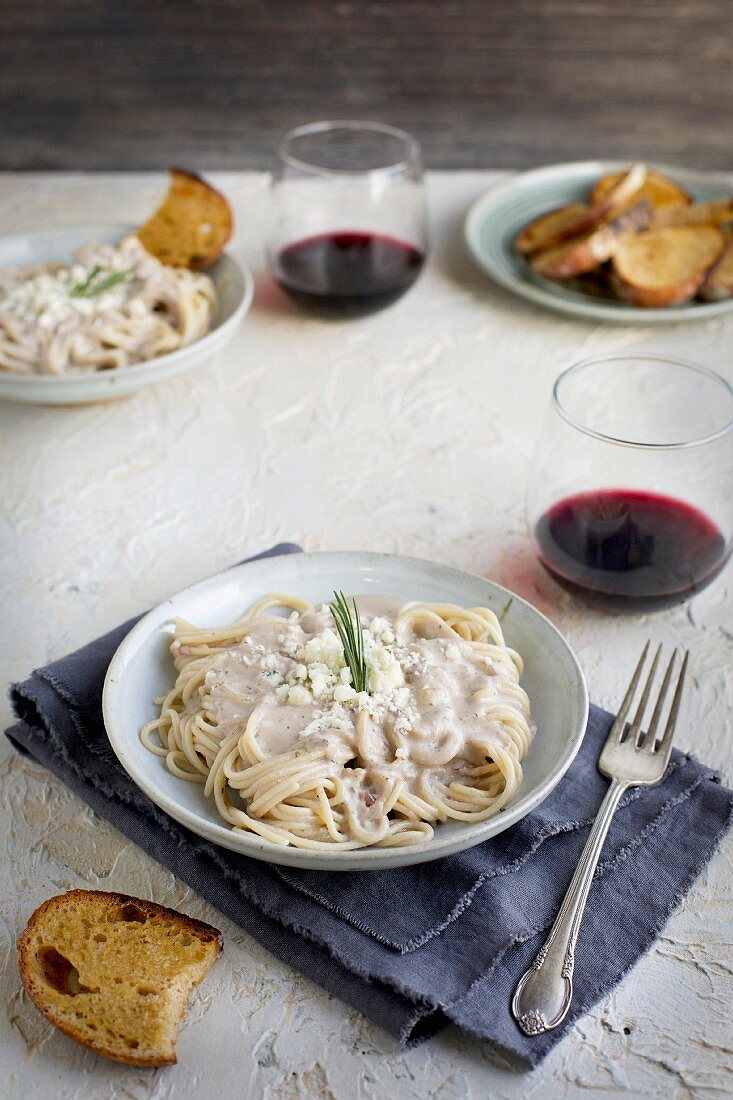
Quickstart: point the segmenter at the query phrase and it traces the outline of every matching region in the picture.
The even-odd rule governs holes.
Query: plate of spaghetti
[[[370,553],[320,553],[293,555],[247,563],[182,592],[146,615],[123,641],[108,670],[102,703],[112,749],[132,779],[167,814],[207,840],[253,857],[284,865],[337,870],[375,869],[436,859],[487,840],[522,818],[554,789],[580,748],[589,708],[583,675],[570,647],[549,621],[525,601],[488,580],[428,561]]]
[[[120,397],[171,377],[209,360],[234,334],[253,297],[253,280],[246,268],[225,252],[204,272],[161,262],[142,245],[132,224],[108,223],[39,230],[0,237],[0,399],[37,404],[80,404]]]

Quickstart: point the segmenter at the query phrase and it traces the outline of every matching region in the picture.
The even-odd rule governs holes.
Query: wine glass
[[[617,610],[649,611],[679,603],[709,584],[723,569],[733,550],[733,390],[724,379],[709,370],[685,361],[649,355],[590,358],[569,368],[558,378],[536,450],[527,499],[527,523],[540,563],[564,587],[591,602]]]
[[[277,148],[271,182],[272,216],[268,241],[268,263],[275,280],[300,305],[325,316],[345,318],[369,314],[394,302],[414,283],[423,268],[428,248],[427,215],[420,148],[415,139],[402,130],[375,122],[329,121],[300,126],[286,134]]]

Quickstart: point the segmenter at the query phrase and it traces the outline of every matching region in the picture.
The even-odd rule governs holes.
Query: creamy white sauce
[[[132,235],[116,246],[91,241],[78,250],[72,263],[0,269],[0,369],[18,373],[61,374],[117,368],[165,354],[197,339],[209,331],[217,301],[214,285],[209,276],[161,264]],[[100,293],[78,293],[86,284],[86,290],[99,289]]]
[[[492,646],[490,655],[459,637],[443,623],[394,623],[403,601],[382,597],[359,597],[371,692],[354,693],[330,610],[325,606],[286,619],[269,616],[256,619],[241,643],[218,654],[208,672],[199,697],[192,699],[187,708],[192,713],[203,705],[216,724],[221,742],[242,730],[257,708],[254,741],[265,760],[290,752],[325,750],[344,786],[344,804],[352,834],[363,839],[384,827],[384,804],[397,781],[402,781],[406,790],[420,795],[433,778],[447,785],[453,780],[466,780],[470,768],[486,763],[487,734],[497,745],[508,745],[509,739],[501,720],[486,721],[485,710],[499,703],[529,713],[516,699],[517,674],[508,650]]]

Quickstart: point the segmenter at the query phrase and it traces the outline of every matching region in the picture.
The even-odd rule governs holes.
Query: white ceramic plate
[[[288,555],[245,564],[218,575],[171,598],[144,617],[123,641],[109,667],[103,693],[103,715],[112,747],[125,770],[156,805],[193,832],[221,846],[267,862],[313,869],[362,870],[401,866],[437,859],[487,840],[522,818],[547,797],[574,759],[584,735],[589,707],[583,674],[570,647],[553,625],[528,603],[498,585],[468,573],[423,560],[377,554],[344,552]],[[507,643],[521,653],[525,661],[524,686],[529,695],[537,733],[524,764],[524,781],[516,798],[497,817],[475,825],[452,822],[439,825],[432,840],[407,848],[375,848],[345,852],[316,852],[276,846],[256,836],[232,830],[218,819],[212,800],[204,798],[202,785],[179,780],[168,772],[162,759],[146,750],[139,738],[139,729],[158,713],[152,700],[168,691],[175,674],[169,648],[176,616],[204,626],[232,623],[260,596],[271,591],[289,592],[316,602],[329,601],[335,588],[351,594],[386,594],[410,600],[449,601],[467,606],[486,605],[502,617]]]
[[[539,305],[579,318],[628,324],[668,324],[674,322],[703,320],[727,314],[733,310],[733,300],[717,302],[691,302],[668,308],[641,308],[610,299],[596,298],[561,283],[537,276],[513,244],[517,234],[532,219],[561,205],[586,199],[591,187],[601,175],[629,167],[629,161],[595,161],[554,165],[524,173],[492,187],[472,205],[465,220],[465,240],[475,261],[492,279],[512,292]],[[730,197],[733,193],[733,176],[651,164],[654,168],[675,180],[699,201]]]
[[[219,297],[219,307],[211,331],[198,341],[167,355],[120,369],[60,377],[43,375],[25,376],[0,371],[0,399],[23,403],[60,405],[92,403],[126,396],[146,386],[155,384],[206,362],[230,340],[250,306],[253,295],[253,280],[249,270],[225,253],[207,272],[215,283]],[[91,225],[41,230],[0,237],[0,267],[50,262],[68,263],[77,248],[91,240],[116,243],[136,228],[130,224],[103,223]]]

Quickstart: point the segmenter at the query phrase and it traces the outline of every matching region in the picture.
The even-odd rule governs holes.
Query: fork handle
[[[512,1014],[522,1030],[528,1035],[533,1036],[552,1030],[560,1024],[568,1012],[572,997],[575,947],[586,902],[597,865],[613,816],[624,793],[632,784],[619,780],[613,780],[603,801],[556,919],[545,943],[518,984],[511,1003]]]

